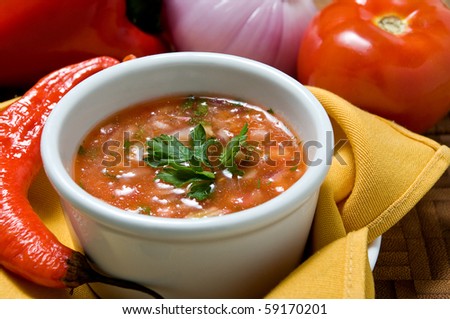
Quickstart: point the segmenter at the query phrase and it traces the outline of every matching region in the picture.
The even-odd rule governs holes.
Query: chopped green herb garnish
[[[80,144],[78,151],[78,155],[85,155],[86,153],[86,149],[81,145]]]
[[[124,148],[125,150],[129,150],[132,144],[130,140],[128,139],[127,138],[124,142]]]
[[[181,165],[177,163],[171,163],[170,166],[164,167],[162,171],[156,175],[158,178],[177,187],[182,187],[187,185],[193,183],[201,182],[215,179],[215,174],[212,172],[203,170],[201,167],[185,165]]]
[[[147,142],[148,154],[145,159],[147,164],[153,167],[158,167],[166,165],[170,165],[173,163],[177,163],[190,162],[192,155],[191,150],[179,141],[176,137],[164,134],[153,138]]]
[[[186,146],[175,137],[163,134],[148,141],[147,144],[148,155],[143,159],[148,165],[155,168],[162,167],[162,170],[157,174],[157,178],[176,187],[188,186],[188,192],[187,196],[199,200],[203,200],[209,197],[214,189],[215,175],[213,168],[208,158],[208,147],[219,142],[214,138],[207,138],[206,132],[203,125],[199,124],[190,132],[190,147]],[[240,148],[244,146],[247,136],[248,126],[246,123],[238,136],[233,137],[219,157],[221,165],[226,168],[234,175],[244,175],[243,171],[239,170],[235,161],[235,157]]]
[[[206,181],[203,182],[199,181],[198,182],[191,184],[189,192],[191,198],[194,198],[198,200],[204,200],[208,198],[212,192],[213,190],[214,182]]]
[[[189,96],[189,97],[185,99],[184,103],[182,104],[182,108],[185,109],[191,109],[193,106],[195,102],[196,98],[193,96]]]
[[[244,107],[247,103],[239,101],[231,101],[233,102],[229,102],[231,106],[240,107]]]
[[[197,107],[195,111],[194,110],[194,115],[197,117],[204,117],[208,112],[208,105],[206,101],[201,101],[203,102],[197,103]]]
[[[191,117],[189,121],[191,124],[195,125],[200,123],[204,123],[204,119],[207,114],[208,114],[209,108],[208,102],[206,99],[198,97],[193,96],[189,96],[188,98],[183,101],[182,108],[185,110],[189,110],[191,113]]]
[[[102,171],[103,175],[110,178],[115,179],[117,178],[117,176],[109,171],[107,168],[104,168]]]
[[[134,133],[133,138],[140,140],[144,140],[146,135],[145,130],[141,127]]]
[[[211,168],[211,163],[209,162],[208,153],[208,149],[210,145],[218,143],[218,142],[215,138],[211,138],[207,139],[206,132],[203,125],[199,124],[191,131],[190,136],[190,143],[192,148],[193,164],[203,164]]]
[[[152,212],[150,207],[148,206],[140,206],[139,209],[141,212],[142,213],[148,215],[152,215]]]
[[[268,113],[273,115],[275,113],[273,109],[271,108],[270,107],[267,111]]]
[[[239,134],[233,137],[227,145],[222,153],[219,157],[221,164],[230,171],[233,175],[237,175],[241,176],[245,173],[239,169],[235,161],[235,157],[242,147],[245,147],[246,143],[248,128],[247,122]]]

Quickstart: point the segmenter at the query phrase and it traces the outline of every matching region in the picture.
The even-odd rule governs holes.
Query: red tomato
[[[450,9],[440,0],[336,0],[326,7],[313,19],[303,38],[298,57],[298,80],[304,84],[321,87],[337,94],[358,106],[371,112],[392,120],[416,132],[424,132],[450,111]]]

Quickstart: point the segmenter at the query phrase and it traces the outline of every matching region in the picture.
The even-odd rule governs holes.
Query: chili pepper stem
[[[75,250],[67,261],[68,267],[66,276],[63,280],[67,287],[74,288],[83,284],[94,283],[102,283],[122,288],[130,289],[142,292],[148,294],[156,299],[162,299],[162,296],[153,290],[140,284],[130,281],[111,277],[104,275],[93,269],[86,256]]]

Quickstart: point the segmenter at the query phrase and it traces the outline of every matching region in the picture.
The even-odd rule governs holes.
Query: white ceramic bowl
[[[319,188],[327,174],[332,154],[328,146],[333,145],[331,124],[324,109],[311,93],[295,80],[273,68],[251,60],[223,54],[186,52],[156,55],[125,62],[95,74],[71,90],[58,104],[49,117],[42,136],[42,156],[46,173],[62,200],[62,204],[75,241],[99,269],[112,276],[130,280],[146,285],[167,298],[260,298],[298,265],[309,233],[316,205]],[[118,111],[136,103],[163,96],[195,93],[209,93],[217,95],[234,96],[273,109],[287,120],[303,141],[309,145],[307,149],[310,164],[302,178],[281,195],[257,207],[228,215],[198,219],[173,219],[140,215],[126,212],[89,195],[74,182],[71,176],[74,157],[83,138],[101,120]],[[94,284],[93,289],[102,297],[118,297],[135,298],[143,295],[130,290]]]

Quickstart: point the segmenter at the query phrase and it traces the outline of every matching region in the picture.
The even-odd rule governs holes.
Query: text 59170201
[[[282,315],[326,315],[327,313],[325,304],[296,303],[280,303],[282,304],[274,303],[265,304],[264,310],[264,314],[269,315],[277,315],[275,314]]]

